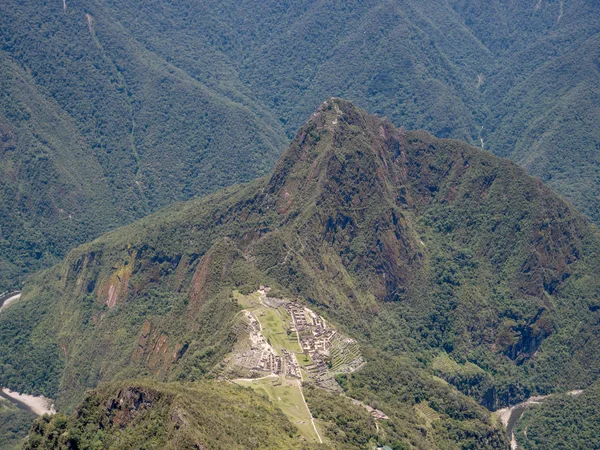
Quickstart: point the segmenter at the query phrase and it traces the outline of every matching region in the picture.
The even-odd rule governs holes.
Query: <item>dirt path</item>
[[[93,17],[88,13],[85,14],[86,17],[89,30],[89,31],[92,36],[96,36],[94,35],[93,22]]]
[[[298,379],[297,381],[299,389],[302,399],[311,419],[311,422],[315,432],[318,438],[320,443],[324,443],[317,429],[314,418],[306,402],[305,398],[303,394],[302,385],[301,383]]]
[[[557,18],[557,23],[561,23],[560,22],[562,18],[564,13],[564,9],[563,0],[560,0],[560,9],[558,19]]]

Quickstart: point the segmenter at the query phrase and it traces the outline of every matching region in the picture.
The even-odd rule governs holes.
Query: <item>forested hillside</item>
[[[24,409],[20,409],[8,400],[0,396],[0,448],[4,450],[16,450],[21,448],[24,439],[31,427],[31,424],[36,417],[32,412]]]
[[[76,244],[177,201],[266,174],[302,122],[326,97],[342,95],[373,113],[387,116],[396,126],[427,129],[437,136],[463,139],[516,161],[571,201],[596,222],[599,216],[598,135],[599,100],[598,43],[600,4],[591,0],[535,0],[510,2],[478,0],[263,1],[258,9],[253,1],[178,1],[50,0],[1,3],[0,8],[0,80],[3,98],[0,113],[1,152],[0,197],[0,292],[17,285],[25,273],[50,265]]]
[[[486,148],[499,155],[511,158],[574,204],[598,224],[600,220],[600,180],[598,170],[600,159],[600,131],[596,124],[600,115],[600,3],[589,0],[564,1],[560,0],[514,1],[484,0],[450,0],[456,10],[464,19],[471,32],[490,50],[494,59],[483,73],[485,79],[480,88],[485,106],[485,116],[482,133]]]
[[[249,294],[267,283],[279,297],[296,300],[314,310],[360,345],[366,364],[354,372],[339,373],[336,380],[346,396],[382,410],[390,419],[380,423],[378,437],[398,448],[502,448],[506,443],[482,405],[491,410],[521,401],[531,395],[583,388],[597,380],[600,372],[598,318],[600,234],[583,216],[517,165],[455,140],[438,139],[423,131],[404,131],[337,98],[324,102],[297,134],[271,176],[168,208],[75,249],[57,266],[30,279],[21,299],[0,314],[0,342],[7,351],[0,359],[0,383],[18,391],[40,393],[56,399],[58,407],[70,412],[83,397],[85,390],[104,381],[142,376],[165,380],[194,380],[223,377],[223,364],[238,341],[236,326],[241,309],[236,293]],[[307,401],[319,418],[337,427],[334,411],[342,400],[308,393]],[[370,439],[368,424],[358,439]]]
[[[1,156],[0,228],[2,235],[0,261],[0,291],[17,284],[23,274],[55,262],[70,248],[116,226],[130,222],[162,206],[265,174],[287,141],[278,127],[236,98],[218,91],[157,55],[135,40],[101,2],[24,2],[0,4],[2,108],[0,112]]]
[[[223,383],[198,383],[194,385],[154,383],[147,381],[133,381],[109,384],[89,393],[85,400],[70,418],[60,414],[52,418],[47,416],[35,422],[24,449],[58,450],[80,448],[101,448],[114,450],[131,449],[165,450],[178,449],[284,449],[314,449],[318,447],[303,442],[293,424],[270,402],[249,390]]]
[[[572,394],[565,394],[547,399],[543,404],[531,407],[526,410],[515,432],[516,438],[520,448],[527,450],[536,450],[560,448],[579,450],[600,448],[600,437],[598,433],[598,427],[600,423],[600,385],[596,383],[583,392]]]

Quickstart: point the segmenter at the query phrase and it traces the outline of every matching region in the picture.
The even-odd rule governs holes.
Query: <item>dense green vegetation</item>
[[[326,97],[346,97],[371,112],[387,116],[397,126],[428,129],[437,136],[457,138],[479,145],[521,164],[597,221],[600,207],[597,111],[600,96],[598,3],[587,0],[543,0],[510,4],[499,0],[297,1],[266,0],[256,9],[254,1],[178,1],[176,5],[159,0],[141,2],[108,0],[23,1],[0,4],[0,277],[0,292],[19,284],[25,274],[56,263],[71,248],[117,226],[126,224],[163,206],[266,174],[302,122]]]
[[[23,440],[27,434],[35,417],[33,413],[19,408],[8,400],[0,397],[0,448],[4,450],[15,450],[20,449]]]
[[[436,379],[417,368],[414,360],[375,353],[369,355],[369,362],[363,369],[352,375],[343,375],[338,378],[346,395],[385,412],[389,419],[376,421],[364,409],[353,404],[351,400],[312,388],[305,389],[308,404],[314,416],[325,423],[326,436],[333,441],[342,443],[347,448],[367,448],[370,441],[396,449],[418,448],[423,449],[476,449],[483,448],[506,449],[507,442],[503,432],[492,425],[488,411],[472,400],[460,394],[441,379]]]
[[[540,405],[531,406],[525,412],[515,428],[515,436],[520,448],[527,450],[548,449],[591,449],[600,447],[600,437],[598,433],[598,427],[600,423],[600,414],[598,410],[600,403],[600,387],[597,382],[580,394],[575,395],[565,394],[553,396],[545,401]]]
[[[130,381],[105,385],[89,393],[83,402],[71,416],[59,415],[42,417],[35,422],[24,449],[154,449],[158,450],[169,449],[306,449],[315,448],[303,442],[298,436],[297,430],[278,409],[265,399],[248,389],[240,388],[228,383],[209,382],[190,384],[139,382]]]
[[[448,417],[436,416],[432,422],[415,414],[411,402],[407,405],[397,399],[395,408],[386,403],[393,415],[376,426],[373,417],[362,407],[346,397],[308,385],[304,386],[308,404],[321,430],[325,430],[323,444],[310,444],[268,397],[226,382],[163,383],[130,380],[103,385],[89,392],[71,415],[46,416],[35,420],[24,449],[52,449],[97,448],[115,449],[144,448],[154,449],[177,448],[226,448],[347,449],[363,449],[385,444],[395,449],[419,448],[423,449],[488,448],[505,449],[506,443],[500,430],[484,425],[490,416],[480,411],[482,423],[476,420],[466,421],[452,420]],[[455,408],[478,408],[461,395],[454,395]],[[437,381],[432,381],[437,387],[430,393],[445,398],[451,388]],[[409,384],[402,389],[411,389]]]
[[[324,434],[324,438],[340,445],[350,450],[365,448],[381,443],[382,437],[378,436],[375,420],[365,409],[354,403],[350,399],[341,397],[334,393],[326,391],[305,383],[303,390],[309,408]]]
[[[486,148],[501,156],[509,157],[546,183],[574,204],[598,224],[600,216],[599,177],[598,173],[600,133],[597,126],[600,79],[598,60],[600,53],[600,25],[597,20],[600,6],[597,2],[578,0],[567,2],[560,0],[508,3],[502,1],[450,0],[455,9],[464,19],[471,32],[490,50],[497,62],[482,70],[485,79],[480,88],[485,105],[482,135]]]
[[[361,345],[367,364],[356,373],[338,379],[347,395],[385,412],[391,420],[379,424],[381,433],[373,437],[372,422],[356,411],[356,429],[347,436],[336,431],[346,418],[335,419],[332,411],[343,407],[343,399],[307,395],[332,442],[355,445],[375,439],[398,448],[502,448],[507,442],[481,404],[492,410],[521,400],[531,395],[584,387],[597,380],[600,370],[598,325],[600,282],[595,275],[600,262],[600,233],[584,217],[518,166],[455,140],[436,139],[425,132],[406,132],[341,100],[333,99],[323,104],[300,130],[270,177],[173,206],[73,250],[62,263],[29,279],[21,299],[0,314],[0,344],[7,350],[0,355],[0,384],[22,391],[40,393],[56,398],[59,409],[69,412],[83,399],[85,390],[101,382],[142,376],[165,380],[193,381],[218,376],[218,365],[235,344],[234,319],[240,308],[232,292],[252,293],[261,284],[270,284],[278,294],[305,302]]]
[[[150,51],[127,32],[101,2],[82,2],[64,7],[61,2],[26,2],[0,4],[0,95],[2,99],[0,114],[0,291],[17,285],[24,275],[56,262],[71,248],[119,225],[126,224],[162,206],[267,173],[287,140],[269,118],[259,117],[250,103],[219,92]]]

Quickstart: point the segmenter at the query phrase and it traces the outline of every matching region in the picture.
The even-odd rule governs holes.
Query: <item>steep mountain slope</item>
[[[585,386],[597,379],[600,367],[597,351],[600,283],[594,274],[600,258],[600,234],[595,227],[542,184],[514,164],[457,141],[437,139],[423,131],[411,132],[394,128],[389,121],[370,116],[345,101],[333,99],[324,103],[301,129],[270,177],[169,208],[73,250],[61,264],[30,279],[21,299],[0,314],[0,344],[7,350],[0,363],[0,383],[21,391],[40,392],[57,399],[59,407],[72,408],[87,389],[102,381],[143,375],[166,379],[196,379],[221,375],[221,363],[236,343],[235,318],[241,308],[233,292],[252,293],[261,284],[269,284],[278,295],[304,302],[360,344],[367,365],[355,372],[337,377],[347,395],[383,410],[393,421],[382,427],[399,442],[455,448],[457,436],[468,436],[476,446],[500,445],[482,409],[439,379],[443,378],[490,409],[517,401],[529,395]],[[426,437],[415,431],[425,425]]]
[[[2,240],[0,292],[17,284],[23,274],[48,265],[74,246],[118,225],[128,223],[162,206],[264,174],[269,170],[286,141],[278,125],[258,116],[232,95],[223,95],[140,45],[99,2],[43,2],[4,3],[0,6],[2,102],[3,170],[1,198]]]
[[[169,204],[266,174],[306,116],[325,98],[334,95],[351,99],[371,112],[387,116],[395,125],[429,130],[437,136],[457,138],[473,143],[520,163],[597,221],[599,207],[597,108],[599,91],[597,3],[589,0],[512,2],[469,0],[425,1],[405,0],[261,2],[261,8],[248,1],[178,1],[176,6],[161,0],[140,1],[86,0],[33,2],[29,1],[0,4],[1,75],[3,82],[2,133],[19,142],[12,157],[3,156],[2,225],[0,292],[17,285],[24,274],[49,265],[75,244]],[[52,189],[14,171],[43,145],[51,166],[43,168]],[[15,91],[15,72],[31,97],[21,98]]]
[[[546,400],[542,404],[529,407],[523,415],[515,430],[515,436],[520,448],[527,449],[568,448],[577,449],[598,448],[600,444],[597,430],[600,420],[598,408],[600,397],[600,386],[596,383],[584,391],[554,396]]]
[[[468,0],[451,1],[458,13],[465,18],[465,23],[494,55],[497,61],[481,72],[485,77],[481,90],[486,112],[482,133],[487,148],[499,155],[510,158],[527,169],[573,203],[597,223],[600,209],[597,172],[600,135],[595,124],[599,116],[598,101],[600,93],[599,49],[600,29],[600,4],[586,0],[565,1],[541,0],[534,2],[507,2]]]
[[[395,123],[414,128],[427,128],[442,137],[470,139],[478,133],[471,116],[480,95],[475,87],[479,68],[486,65],[489,53],[461,22],[461,18],[447,4],[431,1],[372,1],[328,2],[324,1],[264,2],[258,10],[252,1],[225,1],[216,6],[211,2],[181,1],[176,9],[159,0],[146,1],[140,8],[123,7],[121,2],[109,0],[111,7],[134,37],[198,78],[207,78],[217,89],[232,84],[254,98],[282,123],[290,137],[325,97],[336,96],[351,98],[375,113],[386,115]],[[215,67],[228,67],[229,72],[215,74]]]
[[[9,57],[3,54],[0,58],[0,92],[3,109],[0,113],[0,222],[0,292],[20,280],[24,270],[33,271],[57,262],[58,258],[80,242],[91,239],[103,230],[120,223],[115,206],[110,200],[111,192],[110,186],[97,159],[88,153],[84,140],[73,121],[51,97],[36,87],[31,76]],[[101,211],[101,214],[90,214],[90,211]]]
[[[8,450],[16,450],[21,448],[25,437],[26,437],[31,427],[31,424],[36,417],[31,411],[21,409],[9,401],[0,397],[0,448]]]
[[[599,141],[596,128],[600,75],[597,67],[600,5],[589,0],[512,2],[471,0],[427,1],[403,1],[376,0],[341,2],[263,2],[261,10],[253,7],[253,2],[221,2],[218,8],[210,2],[182,1],[176,9],[154,0],[144,7],[123,11],[120,2],[113,2],[113,9],[120,8],[122,20],[136,37],[166,57],[177,47],[176,64],[217,84],[209,65],[230,65],[227,81],[248,87],[248,95],[259,100],[273,116],[279,119],[290,137],[324,97],[333,95],[351,99],[370,112],[388,117],[397,126],[427,129],[437,136],[458,138],[480,145],[482,138],[486,149],[515,161],[546,181],[593,219],[598,220],[597,145]],[[198,38],[198,30],[209,30],[210,39]],[[208,64],[201,55],[209,53]],[[152,23],[160,23],[159,27],[147,27]]]
[[[454,437],[448,442],[441,441],[434,447],[419,435],[425,428],[410,436],[411,429],[389,429],[390,433],[382,432],[381,428],[364,408],[349,399],[308,386],[308,401],[319,418],[315,420],[326,439],[321,443],[311,442],[299,433],[295,425],[266,397],[230,383],[220,381],[188,383],[159,383],[146,380],[131,380],[126,382],[115,382],[103,385],[89,392],[84,400],[69,417],[61,414],[39,418],[33,425],[24,449],[64,449],[98,447],[113,449],[196,449],[200,448],[221,449],[231,448],[242,449],[340,449],[357,450],[378,445],[382,440],[398,448],[468,448],[474,444],[479,448],[505,448],[505,443],[497,430],[487,426],[491,433],[478,435],[477,421],[471,419],[463,437]],[[390,441],[390,436],[403,434],[404,440]],[[393,418],[384,423],[394,422]],[[445,422],[438,417],[437,422]]]
[[[72,417],[57,416],[39,419],[34,425],[24,449],[65,449],[98,447],[110,449],[132,449],[136,448],[157,449],[256,449],[305,449],[314,448],[300,439],[294,427],[277,408],[264,399],[248,390],[222,383],[198,383],[191,385],[153,383],[143,381],[106,385],[90,393]]]

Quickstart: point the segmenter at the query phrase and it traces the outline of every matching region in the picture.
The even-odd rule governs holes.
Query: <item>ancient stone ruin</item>
[[[256,378],[272,375],[279,375],[289,379],[309,379],[322,388],[333,390],[340,390],[334,378],[335,373],[351,373],[364,363],[358,344],[352,339],[344,336],[326,322],[324,318],[297,302],[267,296],[269,289],[261,286],[259,293],[259,307],[243,310],[237,325],[238,344],[234,350],[224,361],[224,377],[229,378],[241,377]],[[301,352],[294,352],[289,348],[276,348],[266,339],[259,318],[255,315],[264,313],[263,307],[276,311],[286,331],[285,339],[289,341],[297,340]],[[298,359],[304,362],[302,369]]]

